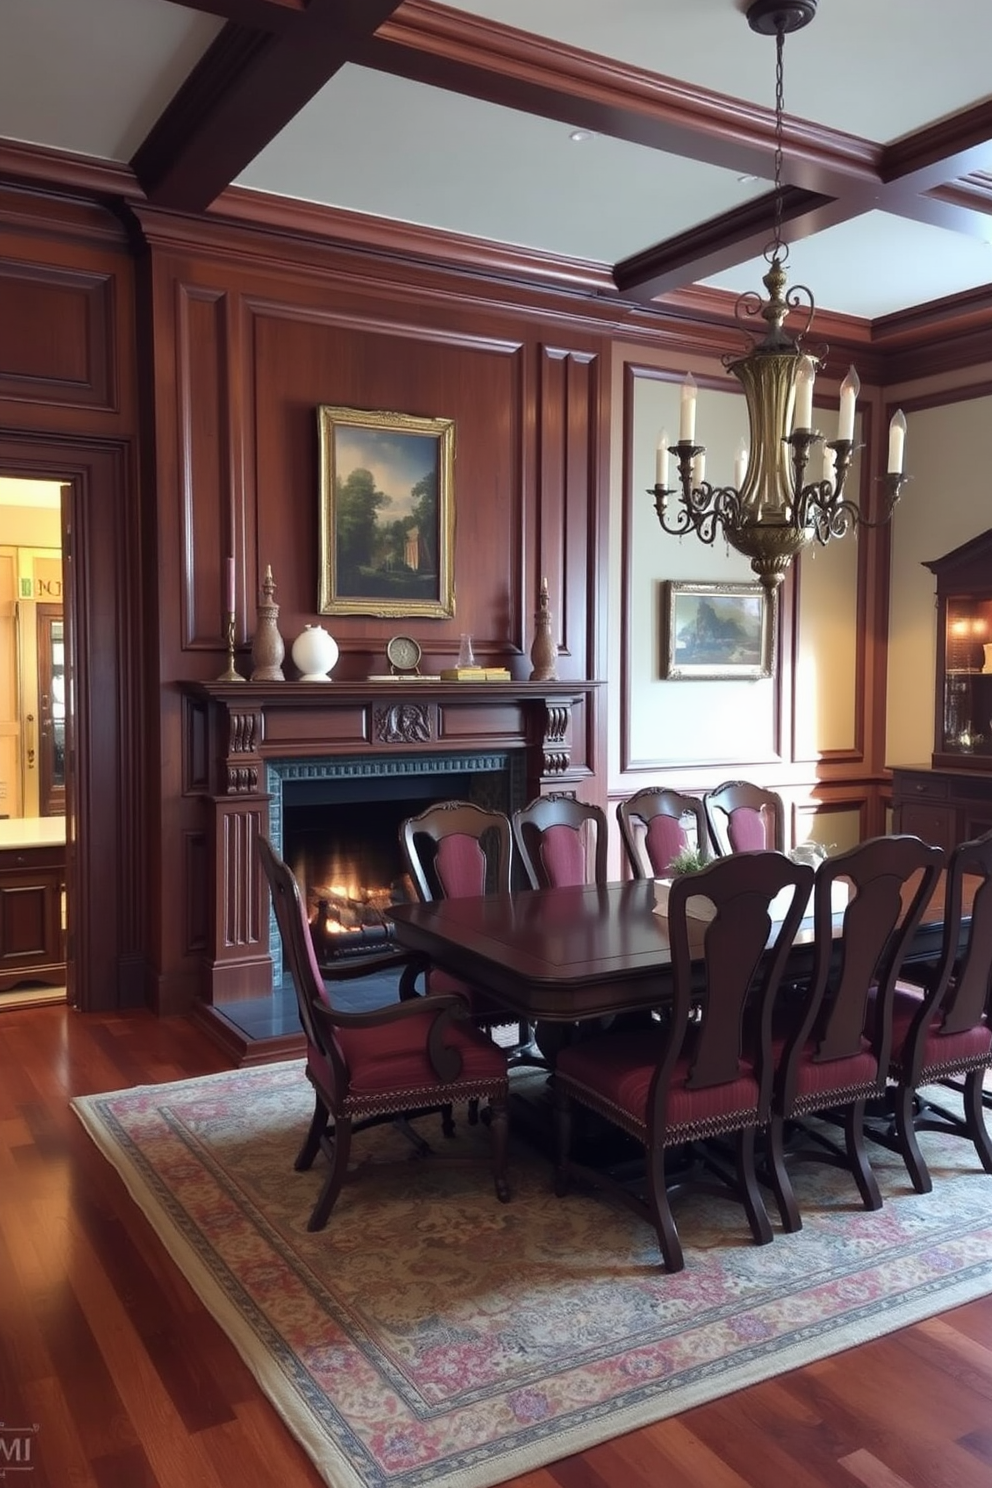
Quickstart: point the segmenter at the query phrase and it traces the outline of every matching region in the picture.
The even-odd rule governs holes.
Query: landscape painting
[[[317,409],[320,456],[320,539],[319,612],[323,614],[364,614],[386,617],[419,616],[445,618],[454,614],[453,542],[454,536],[453,488],[454,424],[450,419],[322,406]]]
[[[751,679],[771,677],[773,668],[773,611],[766,590],[759,584],[732,584],[668,581],[665,614],[662,676],[671,679]]]

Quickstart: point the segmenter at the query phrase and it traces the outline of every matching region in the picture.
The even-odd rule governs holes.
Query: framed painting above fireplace
[[[323,614],[450,618],[454,613],[454,500],[453,496],[454,420],[323,405],[317,408],[320,468],[318,609]]]

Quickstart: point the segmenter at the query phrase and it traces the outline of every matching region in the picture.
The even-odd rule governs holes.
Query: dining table
[[[405,903],[391,907],[395,938],[401,947],[421,954],[450,973],[469,981],[518,1018],[533,1023],[568,1023],[663,1007],[669,995],[671,956],[667,919],[656,911],[656,887],[652,878],[520,891],[475,897],[444,898],[424,903]],[[907,961],[933,960],[941,947],[943,896],[938,888],[913,938]],[[813,924],[811,912],[801,923],[790,952],[785,975],[795,980],[809,974],[812,965]],[[690,945],[694,939],[702,956],[705,921],[690,921]],[[839,934],[843,917],[839,912],[833,918]]]

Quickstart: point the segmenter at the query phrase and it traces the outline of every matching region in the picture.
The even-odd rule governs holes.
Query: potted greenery
[[[671,886],[676,878],[698,872],[708,866],[711,860],[705,850],[698,847],[685,846],[671,859],[666,876],[655,880],[656,913],[667,915],[668,897]],[[692,898],[690,913],[696,918],[712,918],[712,906],[704,897]]]

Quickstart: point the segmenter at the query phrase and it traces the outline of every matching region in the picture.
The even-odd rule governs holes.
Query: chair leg
[[[985,1172],[992,1173],[992,1144],[984,1119],[984,1105],[983,1080],[985,1068],[968,1072],[964,1084],[964,1113],[967,1132],[974,1144]]]
[[[761,1195],[757,1176],[755,1154],[756,1128],[748,1127],[738,1131],[736,1139],[737,1177],[742,1199],[753,1237],[757,1244],[769,1244],[773,1237],[771,1224]]]
[[[496,1194],[500,1202],[505,1203],[509,1201],[510,1195],[507,1174],[508,1140],[509,1125],[507,1100],[491,1101],[489,1107],[489,1122],[494,1178]]]
[[[308,1171],[320,1149],[321,1139],[327,1129],[329,1121],[329,1111],[319,1095],[315,1094],[315,1107],[308,1132],[294,1162],[294,1170],[299,1171]]]
[[[321,1148],[329,1162],[330,1168],[323,1189],[307,1223],[307,1230],[313,1232],[323,1228],[338,1197],[346,1175],[351,1143],[352,1125],[350,1118],[342,1117],[336,1121],[333,1135],[325,1136],[321,1142]]]
[[[441,1113],[442,1132],[445,1137],[450,1139],[455,1137],[456,1129],[453,1113],[453,1106],[449,1103],[442,1106]]]
[[[847,1157],[865,1207],[869,1210],[876,1210],[882,1207],[882,1198],[869,1161],[864,1143],[865,1098],[851,1102],[847,1109],[844,1125]]]
[[[569,1186],[569,1174],[568,1165],[571,1148],[572,1130],[572,1107],[570,1099],[557,1081],[554,1093],[554,1106],[556,1149],[556,1161],[554,1177],[554,1191],[557,1197],[562,1197],[567,1193]]]
[[[786,1169],[784,1150],[784,1118],[773,1115],[768,1129],[766,1158],[768,1174],[784,1230],[790,1234],[802,1229],[802,1220],[791,1182]]]
[[[922,1194],[932,1191],[932,1180],[917,1139],[914,1121],[916,1098],[914,1089],[901,1084],[895,1092],[892,1116],[897,1145],[906,1167],[914,1189],[917,1193]]]
[[[670,1273],[684,1269],[684,1258],[681,1243],[672,1213],[665,1177],[665,1151],[663,1147],[651,1145],[646,1155],[647,1196],[648,1206],[658,1239],[665,1267]]]

